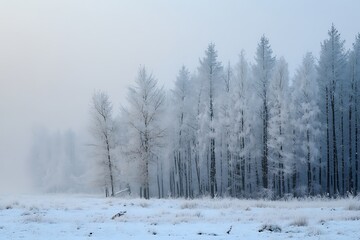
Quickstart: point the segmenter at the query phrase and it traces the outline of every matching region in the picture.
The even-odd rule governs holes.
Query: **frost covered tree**
[[[158,82],[153,75],[148,73],[145,67],[140,67],[134,86],[129,88],[128,99],[128,108],[125,109],[125,114],[127,115],[129,131],[129,139],[127,149],[128,157],[135,161],[139,167],[139,171],[138,175],[140,179],[140,196],[149,199],[150,197],[150,164],[158,163],[160,156],[160,150],[162,147],[162,140],[166,131],[161,125],[160,119],[165,98],[165,94],[163,88],[158,88]]]
[[[296,72],[292,84],[289,83],[288,65],[283,57],[276,61],[267,38],[262,36],[257,46],[254,64],[250,65],[242,52],[238,63],[234,66],[229,65],[224,69],[213,44],[209,44],[204,57],[200,59],[198,69],[191,75],[186,67],[181,68],[166,103],[163,88],[157,87],[157,81],[143,67],[139,69],[138,77],[134,86],[129,89],[128,102],[121,118],[121,131],[117,137],[121,143],[122,154],[129,160],[124,164],[126,171],[126,182],[140,188],[140,196],[148,198],[156,192],[156,181],[159,197],[164,197],[164,193],[168,192],[170,196],[190,198],[201,195],[244,197],[287,197],[289,193],[298,196],[313,195],[317,194],[344,195],[348,192],[357,194],[359,190],[359,133],[358,129],[359,119],[358,104],[359,100],[360,58],[360,34],[356,39],[350,54],[345,53],[344,44],[337,30],[332,26],[329,32],[329,37],[322,43],[318,66],[310,53],[306,54],[301,65]]]
[[[348,108],[348,130],[349,134],[348,139],[348,180],[348,191],[356,195],[359,191],[359,158],[358,154],[359,150],[359,123],[360,118],[359,113],[359,109],[358,105],[360,101],[359,86],[360,88],[360,34],[358,34],[355,39],[352,50],[349,55],[349,79],[350,84],[348,94],[349,101]]]
[[[228,126],[228,130],[230,133],[229,145],[230,153],[228,164],[228,189],[230,196],[236,197],[237,196],[243,196],[251,193],[251,191],[253,184],[252,172],[255,165],[251,164],[251,150],[250,152],[251,144],[250,142],[251,126],[250,122],[251,118],[251,90],[249,65],[245,57],[244,51],[242,51],[239,57],[239,59],[234,69],[233,79],[230,91],[230,107],[229,115],[230,120]]]
[[[292,111],[294,112],[293,118],[293,122],[296,134],[296,141],[298,148],[296,159],[298,159],[297,163],[300,165],[296,171],[300,171],[306,173],[306,178],[307,194],[311,195],[315,193],[315,184],[314,179],[318,179],[321,186],[321,163],[318,163],[319,155],[319,146],[320,133],[321,131],[319,118],[320,110],[318,104],[318,99],[319,89],[317,79],[317,74],[315,66],[315,61],[313,56],[311,53],[307,53],[303,59],[302,64],[298,69],[294,78],[292,98],[293,107]],[[319,166],[319,171],[320,175],[316,178],[316,166]],[[317,192],[320,192],[319,186],[317,186]]]
[[[283,57],[277,61],[274,69],[272,78],[269,85],[269,107],[270,105],[269,115],[268,132],[269,170],[272,188],[278,197],[283,197],[285,192],[285,176],[287,172],[288,166],[292,159],[291,152],[289,145],[291,133],[289,125],[289,80],[288,65]]]
[[[94,93],[92,98],[91,113],[92,120],[90,130],[93,137],[94,143],[90,145],[93,146],[95,156],[100,164],[100,174],[103,179],[105,188],[105,193],[107,197],[110,193],[110,197],[115,195],[115,167],[114,150],[116,146],[115,143],[115,125],[113,120],[112,111],[112,105],[110,101],[107,93],[100,91]]]
[[[221,62],[217,61],[218,55],[215,49],[215,45],[211,43],[205,52],[205,57],[200,60],[200,65],[198,69],[198,75],[199,79],[202,83],[203,87],[201,103],[202,107],[200,120],[201,128],[201,140],[203,151],[202,158],[206,161],[206,165],[208,170],[207,178],[208,184],[207,188],[210,192],[211,197],[215,197],[217,194],[217,175],[216,171],[217,167],[216,154],[216,127],[219,110],[219,104],[217,101],[219,96],[220,86],[223,75],[223,68]]]
[[[197,187],[197,191],[199,195],[205,194],[205,188],[206,184],[204,181],[205,177],[208,177],[208,171],[204,172],[204,169],[208,169],[208,166],[204,166],[202,155],[202,149],[201,145],[203,138],[203,134],[201,120],[203,116],[203,108],[202,99],[204,92],[204,82],[199,79],[198,75],[194,74],[192,78],[194,87],[193,92],[193,96],[194,114],[193,122],[192,127],[194,132],[193,145],[193,151],[195,167]]]
[[[318,74],[320,89],[322,96],[322,112],[325,119],[326,133],[326,137],[325,156],[327,169],[326,172],[326,183],[327,187],[326,192],[332,195],[336,194],[340,191],[339,176],[339,146],[339,139],[340,133],[338,124],[342,124],[340,121],[341,116],[337,113],[341,113],[341,89],[340,87],[345,76],[346,56],[344,49],[344,41],[340,39],[340,34],[333,24],[331,28],[328,32],[329,38],[325,40],[321,45],[321,49],[318,67]]]
[[[255,63],[253,66],[253,70],[254,80],[256,85],[256,89],[261,102],[259,111],[261,123],[261,142],[260,142],[262,150],[261,163],[261,167],[262,185],[265,190],[269,187],[268,180],[269,178],[268,173],[269,167],[268,163],[269,159],[269,128],[268,130],[269,124],[269,93],[268,95],[270,80],[271,80],[273,68],[275,63],[275,59],[272,55],[272,50],[270,46],[269,41],[265,36],[262,36],[258,45],[255,58]]]
[[[175,86],[172,91],[171,114],[171,130],[169,129],[172,145],[172,152],[174,161],[171,173],[171,189],[174,193],[174,196],[179,196],[188,198],[193,196],[193,150],[192,152],[194,133],[192,124],[195,121],[193,111],[192,93],[191,86],[190,73],[186,67],[182,65],[175,82]]]
[[[230,149],[231,139],[231,123],[230,114],[232,110],[231,107],[231,89],[233,85],[233,70],[229,61],[224,73],[223,78],[221,96],[220,94],[219,101],[220,105],[218,131],[217,136],[219,140],[218,143],[218,152],[219,157],[218,166],[219,171],[218,176],[219,181],[218,186],[218,193],[221,197],[227,191],[228,185],[228,179],[229,167],[231,160],[231,153]]]

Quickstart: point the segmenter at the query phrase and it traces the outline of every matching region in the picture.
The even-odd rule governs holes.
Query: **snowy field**
[[[320,199],[301,201],[296,200],[286,201],[239,200],[234,199],[164,200],[153,199],[149,200],[137,199],[103,198],[99,196],[62,195],[26,196],[0,196],[0,239],[164,239],[328,239],[360,239],[360,199],[321,200]],[[115,216],[118,212],[120,216]]]

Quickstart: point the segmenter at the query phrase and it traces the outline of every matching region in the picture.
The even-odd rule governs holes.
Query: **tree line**
[[[99,163],[99,179],[107,195],[114,196],[118,190],[127,189],[133,194],[146,198],[155,197],[179,197],[192,198],[201,196],[251,198],[279,198],[321,195],[333,197],[351,194],[357,195],[359,191],[359,121],[360,47],[360,34],[356,36],[352,49],[346,50],[338,30],[332,24],[326,39],[322,42],[318,60],[310,53],[306,53],[293,78],[289,77],[288,63],[283,57],[278,58],[274,55],[268,38],[262,36],[257,46],[254,62],[248,62],[244,52],[240,53],[238,61],[235,65],[220,62],[214,43],[209,44],[196,69],[192,73],[185,65],[180,68],[173,89],[167,91],[159,85],[157,79],[144,66],[140,67],[134,85],[129,88],[127,97],[118,117],[114,117],[111,101],[106,93],[101,91],[94,93],[92,100],[92,128],[94,155]]]

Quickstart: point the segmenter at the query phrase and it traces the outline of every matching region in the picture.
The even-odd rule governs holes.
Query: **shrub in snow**
[[[307,218],[303,217],[300,217],[296,219],[289,225],[294,226],[296,226],[300,227],[309,225],[308,224],[308,222]]]
[[[182,204],[181,204],[180,208],[183,209],[193,209],[197,207],[197,203],[193,202],[186,202]]]
[[[322,219],[318,222],[322,225],[323,225],[327,222],[323,219]]]
[[[27,211],[24,212],[20,215],[23,216],[28,216],[32,214],[31,212]]]
[[[355,211],[360,211],[360,202],[350,202],[347,207],[346,209],[348,210]]]
[[[13,208],[12,205],[8,205],[4,208],[8,210]]]
[[[157,232],[153,229],[149,229],[148,232],[149,233],[153,235],[157,235]]]
[[[281,228],[278,225],[274,224],[265,224],[257,231],[261,232],[265,231],[276,232],[281,232]]]
[[[45,222],[44,219],[41,215],[37,214],[33,214],[33,215],[28,216],[24,219],[24,223],[43,223]],[[51,223],[50,221],[49,223]]]
[[[263,202],[259,202],[255,204],[255,207],[258,208],[267,208],[271,207]]]
[[[5,209],[10,210],[8,209],[13,209],[14,207],[19,206],[19,202],[15,201],[12,202],[5,205],[5,207],[1,206],[0,205],[0,210]]]
[[[149,204],[145,202],[141,202],[139,205],[143,208],[148,208],[149,206]]]
[[[39,210],[39,208],[35,206],[31,206],[27,209],[29,209],[29,211],[34,212],[38,212]]]
[[[310,228],[308,234],[308,236],[318,236],[322,234],[321,230],[317,228]]]
[[[197,212],[193,215],[198,218],[202,217],[204,216],[200,213],[202,212],[197,211],[199,212]]]
[[[360,220],[360,216],[349,216],[344,218],[346,219],[344,220],[349,221],[356,221]]]

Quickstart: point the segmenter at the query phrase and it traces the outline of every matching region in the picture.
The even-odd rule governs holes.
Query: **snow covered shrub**
[[[45,222],[43,217],[41,215],[37,214],[31,214],[33,215],[29,215],[25,218],[24,219],[24,223],[43,223]]]
[[[35,206],[30,206],[28,209],[29,211],[34,212],[39,212],[39,208]]]
[[[276,232],[281,232],[281,228],[278,225],[274,224],[265,224],[257,231],[261,232],[265,231]]]
[[[92,218],[92,222],[95,223],[103,223],[107,221],[108,220],[107,217],[103,216],[95,216]]]
[[[360,211],[360,202],[357,202],[354,201],[350,202],[346,208],[346,210],[355,211]]]
[[[148,208],[149,206],[150,205],[146,202],[140,202],[139,205],[143,208]]]
[[[308,225],[308,221],[307,218],[303,217],[299,217],[293,221],[290,225],[292,226],[296,226],[301,227],[306,226]]]
[[[286,193],[285,195],[284,193],[283,200],[288,201],[290,201],[294,199],[294,197],[293,193]]]
[[[10,205],[6,205],[5,209],[9,210],[13,208],[13,206],[9,204]]]
[[[148,233],[153,235],[157,235],[157,231],[153,229],[149,229],[148,232]]]
[[[193,209],[197,207],[198,206],[197,203],[190,201],[186,201],[188,202],[183,202],[185,203],[181,204],[180,208],[183,209]]]
[[[345,217],[344,220],[347,221],[356,221],[360,220],[360,216],[347,216],[349,217]]]
[[[0,210],[5,209],[10,210],[8,209],[13,209],[14,207],[19,206],[19,202],[17,201],[13,201],[13,202],[7,204],[4,206],[6,207],[0,206]]]
[[[198,218],[199,218],[203,217],[202,213],[199,211],[195,213],[194,216]]]
[[[309,237],[314,236],[318,236],[322,234],[322,231],[320,229],[312,227],[313,228],[310,228],[308,232],[308,236],[311,236]]]
[[[326,222],[326,220],[322,219],[318,222],[322,225],[324,225]]]
[[[21,216],[28,216],[32,214],[33,214],[33,213],[29,211],[26,211],[22,213]]]
[[[264,202],[259,202],[255,204],[255,207],[258,208],[269,208],[270,206]]]

